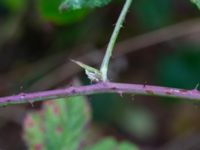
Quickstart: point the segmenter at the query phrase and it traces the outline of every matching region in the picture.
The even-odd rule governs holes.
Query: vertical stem
[[[132,0],[126,0],[126,1],[121,12],[116,24],[116,25],[113,32],[108,45],[107,48],[106,53],[104,57],[103,62],[102,62],[100,70],[102,74],[103,81],[107,81],[107,75],[109,62],[112,55],[112,52],[118,36],[120,29],[122,28],[125,17],[132,2]]]

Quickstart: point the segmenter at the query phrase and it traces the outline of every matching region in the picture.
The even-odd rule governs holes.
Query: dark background
[[[104,7],[95,9],[88,9],[73,11],[68,11],[61,13],[58,11],[59,1],[51,0],[0,0],[0,95],[2,96],[15,94],[21,92],[27,92],[54,89],[60,87],[64,87],[70,84],[73,78],[80,77],[84,84],[90,84],[83,71],[77,66],[69,61],[72,58],[96,67],[100,66],[105,49],[124,1],[116,0]],[[148,84],[189,89],[194,89],[200,81],[200,12],[196,6],[188,0],[134,0],[123,27],[110,64],[110,80],[118,82]],[[120,140],[128,140],[134,143],[143,149],[180,150],[188,149],[195,150],[200,149],[200,107],[199,102],[180,99],[175,99],[128,95],[120,96],[116,94],[103,94],[101,95],[88,97],[91,103],[93,114],[93,123],[96,130],[95,137],[109,136],[113,136]],[[41,103],[37,103],[33,108],[30,104],[24,105],[19,105],[0,109],[0,149],[12,150],[21,149],[26,149],[22,137],[22,132],[23,128],[22,124],[24,116],[29,110],[40,108]]]

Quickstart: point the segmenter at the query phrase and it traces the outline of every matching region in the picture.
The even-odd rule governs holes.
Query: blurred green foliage
[[[59,24],[69,23],[73,23],[80,20],[86,16],[90,11],[89,8],[100,7],[105,5],[109,3],[112,0],[77,0],[79,1],[71,0],[64,0],[60,5],[60,1],[58,0],[39,0],[38,3],[39,12],[40,12],[43,19],[47,20],[52,21]],[[58,6],[59,8],[60,11],[58,11]],[[63,10],[68,10],[64,12],[63,11]]]
[[[122,142],[118,143],[117,141],[112,138],[106,138],[101,141],[97,143],[93,146],[91,146],[87,148],[84,149],[86,150],[139,150],[139,148],[131,143],[127,142]]]
[[[9,10],[13,12],[17,12],[23,10],[26,5],[27,1],[25,0],[2,0],[3,4],[5,4]]]
[[[56,54],[61,51],[65,51],[64,56],[71,55],[71,47],[88,43],[96,47],[95,43],[100,43],[100,45],[105,45],[106,37],[110,36],[111,28],[124,2],[125,1],[119,0],[114,1],[109,9],[102,8],[95,13],[94,9],[90,9],[94,2],[96,7],[111,1],[106,0],[99,4],[94,1],[90,0],[90,8],[86,7],[85,3],[84,9],[70,10],[69,6],[79,8],[73,2],[68,6],[67,3],[72,1],[63,1],[63,6],[67,11],[59,12],[60,0],[36,0],[31,10],[27,10],[29,0],[1,0],[0,9],[8,11],[11,15],[1,22],[1,28],[6,34],[13,29],[6,24],[7,31],[2,28],[2,24],[11,16],[17,15],[24,10],[25,15],[31,15],[35,13],[34,18],[29,18],[21,19],[19,29],[17,28],[17,34],[22,33],[31,36],[19,36],[14,40],[7,39],[4,43],[8,43],[8,46],[15,45],[9,49],[15,50],[18,46],[19,51],[8,51],[6,45],[2,55],[6,61],[0,64],[6,64],[9,59],[19,59],[17,65],[13,63],[12,69],[17,66],[29,65],[25,63],[22,64],[20,55],[27,57],[24,53],[28,52],[31,56],[35,55],[37,48],[30,52],[32,45],[38,45],[40,53],[45,52],[45,57]],[[82,102],[82,98],[70,98],[70,100],[57,100],[51,104],[45,103],[42,111],[31,113],[26,117],[25,127],[25,137],[29,148],[35,146],[37,147],[44,146],[46,149],[50,147],[54,148],[71,145],[76,148],[81,143],[84,135],[85,123],[86,125],[91,112],[83,112],[88,105]],[[128,103],[126,100],[132,99],[113,94],[103,94],[101,95],[95,95],[90,97],[92,106],[93,120],[105,124],[111,123],[113,128],[117,128],[122,132],[132,137],[133,136],[140,140],[144,141],[148,138],[156,138],[153,136],[157,133],[158,125],[155,119],[163,115],[160,113],[155,114],[147,109],[147,98],[141,102],[142,107],[137,105],[139,100]],[[193,19],[195,10],[191,6],[190,0],[185,1],[161,0],[135,0],[126,22],[127,24],[122,32],[132,37],[137,32],[139,34],[165,27],[167,25],[177,23],[180,16],[185,20]],[[172,49],[172,52],[161,53],[155,61],[156,71],[154,82],[162,86],[168,86],[191,89],[195,87],[200,81],[200,59],[199,46],[195,47],[192,45],[182,45],[182,43],[173,43],[172,45],[176,44],[177,48],[165,47],[165,50]],[[97,145],[89,146],[88,149],[102,149],[110,146],[129,147],[129,143],[119,142],[109,138],[97,143]],[[45,68],[52,68],[52,63],[48,63],[43,69],[34,72],[34,79],[29,77],[30,82],[27,82],[27,91],[31,84],[36,82],[51,71]],[[156,53],[152,53],[152,49],[163,51],[162,46],[157,45],[153,48],[149,47],[141,54],[148,58]],[[138,60],[130,66],[126,81],[133,81],[135,76],[131,74],[132,66],[140,64],[139,55]],[[150,104],[156,109],[161,110],[170,100],[166,100],[163,106],[158,104],[154,101]],[[53,113],[53,109],[55,106],[62,110],[61,112],[67,112],[58,116]],[[23,78],[12,93],[16,93],[16,90],[21,91],[20,87],[25,78]],[[57,125],[67,128],[60,134],[60,128],[55,129]],[[144,70],[148,67],[153,70],[152,64],[145,64],[145,68],[139,68]],[[68,111],[72,107],[75,111],[70,118]],[[15,58],[5,55],[5,52],[12,53]],[[60,144],[60,140],[66,135],[66,141]],[[199,7],[199,0],[192,0]],[[136,52],[128,56],[131,61],[132,55],[139,54]],[[29,120],[32,125],[31,127],[26,125]],[[49,41],[45,39],[53,37],[53,41]],[[38,33],[42,33],[35,37],[33,33]],[[14,20],[11,25],[18,25]],[[48,46],[44,46],[42,42],[47,43]],[[151,77],[151,73],[143,71],[149,75]],[[84,107],[73,103],[80,103]],[[6,39],[3,35],[2,42]],[[35,27],[36,22],[40,23]],[[168,121],[169,118],[162,118]],[[31,20],[28,24],[26,20]],[[36,39],[40,39],[38,44]],[[25,47],[25,52],[21,50]],[[62,64],[58,60],[57,64]],[[72,124],[68,124],[69,119]],[[77,140],[72,140],[73,136]],[[183,103],[180,100],[178,104]],[[132,32],[126,33],[127,30]],[[77,54],[81,53],[77,50]],[[29,37],[32,37],[32,42]],[[66,122],[63,120],[67,118]]]
[[[172,0],[163,0],[165,1],[157,0],[136,0],[134,3],[133,8],[134,6],[133,10],[136,14],[137,18],[140,22],[142,26],[148,30],[159,28],[166,25],[170,24],[173,21]]]
[[[63,1],[60,6],[59,8],[62,12],[62,10],[75,9],[89,8],[100,7],[105,5],[109,3],[112,0],[63,0]]]
[[[90,116],[90,112],[86,100],[82,97],[72,97],[74,98],[60,99],[58,100],[45,102],[43,109],[39,112],[35,112],[28,114],[25,119],[24,126],[25,134],[24,136],[28,145],[29,149],[33,150],[37,147],[41,147],[45,150],[60,150],[64,149],[77,150],[80,145],[82,139],[84,134],[84,129],[89,120]]]
[[[160,57],[157,64],[158,68],[157,67],[158,83],[165,86],[182,88],[189,89],[194,89],[196,86],[200,81],[200,49],[197,45],[197,47],[189,45],[185,45],[176,49],[173,53],[165,55],[160,56]]]
[[[156,120],[154,114],[145,107],[143,106],[139,106],[135,105],[133,106],[124,106],[124,107],[120,112],[118,115],[118,120],[116,120],[118,125],[125,130],[128,134],[133,135],[139,139],[143,140],[150,139],[154,136],[157,131],[155,130],[157,129]],[[120,121],[119,119],[120,117]]]
[[[59,4],[60,6],[60,1],[58,0],[38,0],[37,3],[38,4],[37,7],[39,10],[41,17],[45,20],[59,24],[73,23],[78,21],[84,18],[89,12],[89,10],[88,9],[70,10],[69,10],[65,12],[61,12],[58,10]]]
[[[24,137],[30,150],[40,149],[47,150],[62,150],[66,149],[71,150],[77,150],[81,148],[81,144],[85,137],[85,127],[88,122],[90,117],[90,113],[89,108],[87,102],[84,97],[75,97],[50,101],[45,102],[41,111],[29,113],[26,117],[24,123]],[[138,148],[133,144],[126,142],[117,143],[113,138],[107,138],[102,141],[92,146],[87,147],[89,148],[85,148],[85,150],[114,150],[117,148],[120,150],[138,150]]]
[[[200,10],[200,0],[191,0],[191,2],[195,3]]]

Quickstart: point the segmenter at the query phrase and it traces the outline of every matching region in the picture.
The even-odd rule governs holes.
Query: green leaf
[[[133,144],[128,142],[123,142],[119,143],[115,140],[113,138],[109,137],[110,138],[105,138],[94,145],[90,147],[83,149],[86,150],[139,150],[139,148]]]
[[[91,8],[100,7],[105,5],[109,3],[112,0],[64,0],[61,4],[59,8],[62,12],[62,10],[71,9],[76,9],[87,8]]]
[[[200,10],[200,0],[192,0],[190,1],[197,5],[197,6]]]
[[[40,112],[36,112],[28,114],[24,121],[25,132],[24,136],[28,146],[31,150],[39,148],[46,150],[62,150],[66,149],[73,150],[77,150],[80,145],[82,139],[84,134],[83,130],[85,126],[89,119],[88,107],[86,102],[83,97],[79,96],[80,97],[75,97],[45,102],[43,108]]]
[[[62,13],[58,10],[59,4],[60,6],[60,1],[58,0],[37,0],[38,10],[38,11],[40,15],[43,20],[51,22],[62,25],[63,24],[69,24],[74,23],[83,19],[89,12],[89,10],[88,9],[70,10],[64,13]]]

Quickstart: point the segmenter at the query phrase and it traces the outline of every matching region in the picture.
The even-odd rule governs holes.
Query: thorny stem
[[[191,100],[196,100],[200,101],[200,92],[196,88],[192,90],[188,90],[173,88],[146,85],[138,84],[130,84],[118,83],[108,82],[107,80],[107,76],[108,66],[113,49],[120,30],[122,26],[124,20],[132,1],[133,0],[126,0],[125,4],[119,17],[112,35],[107,48],[100,70],[102,74],[104,82],[100,82],[96,84],[92,85],[75,87],[70,87],[62,89],[52,90],[40,92],[32,93],[21,93],[17,95],[12,96],[0,97],[0,106],[4,106],[23,103],[31,103],[41,101],[56,99],[64,97],[82,95],[86,95],[104,93],[119,93],[120,95],[125,93],[129,93],[135,95],[142,95],[159,96],[170,97],[186,99]]]
[[[17,95],[12,96],[2,97],[0,99],[0,106],[5,106],[13,104],[26,103],[30,103],[32,104],[33,102],[49,100],[56,99],[63,97],[82,95],[86,95],[104,93],[117,93],[122,94],[127,93],[135,95],[144,95],[157,96],[161,96],[179,98],[191,100],[200,100],[200,92],[196,88],[192,90],[188,90],[173,88],[162,87],[138,84],[127,84],[119,83],[105,82],[101,82],[96,84],[85,86],[74,87],[70,87],[62,89],[52,90],[40,92],[32,93],[21,93]]]
[[[103,61],[101,65],[100,72],[101,70],[103,80],[104,82],[107,81],[107,75],[109,62],[112,55],[112,52],[118,36],[120,29],[122,28],[125,17],[132,2],[132,0],[126,0],[125,4],[124,5],[122,10],[118,19],[115,27],[109,42],[108,46],[106,50],[106,53],[104,57]]]

